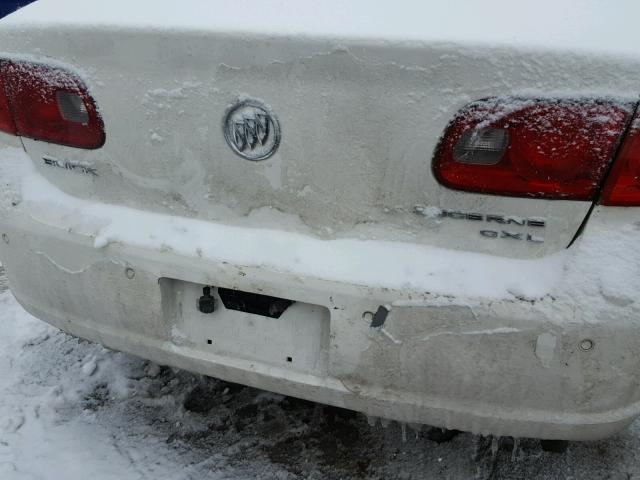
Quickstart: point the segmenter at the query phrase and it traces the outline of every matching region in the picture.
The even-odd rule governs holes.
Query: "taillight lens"
[[[5,94],[4,83],[3,77],[0,69],[0,131],[14,135],[17,134],[12,114],[10,108],[8,99]],[[1,63],[0,66],[1,69]]]
[[[93,149],[101,147],[105,141],[104,125],[93,100],[88,93],[82,81],[70,73],[60,68],[35,63],[0,60],[0,131],[48,142],[86,149]]]
[[[436,151],[433,166],[434,175],[443,185],[454,189],[487,194],[555,199],[593,200],[629,118],[633,104],[611,100],[573,99],[536,99],[492,98],[472,103],[462,109],[447,128]]]
[[[604,186],[601,198],[600,203],[604,205],[617,206],[640,206],[640,117],[636,116],[631,125],[612,167]]]

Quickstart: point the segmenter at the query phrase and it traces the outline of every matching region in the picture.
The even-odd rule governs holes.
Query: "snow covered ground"
[[[0,480],[62,479],[66,480],[147,479],[320,479],[525,478],[529,479],[582,478],[640,479],[640,424],[611,440],[585,444],[572,443],[566,455],[543,453],[534,440],[523,440],[515,444],[504,439],[496,456],[491,453],[491,440],[463,433],[449,443],[440,445],[427,441],[421,433],[394,423],[383,425],[355,413],[282,396],[166,368],[67,335],[28,315],[8,292],[4,273],[0,271]]]

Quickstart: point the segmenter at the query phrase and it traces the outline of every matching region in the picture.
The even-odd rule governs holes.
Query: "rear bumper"
[[[29,312],[69,333],[161,363],[260,388],[396,420],[499,435],[586,440],[606,437],[627,426],[640,411],[638,382],[640,334],[635,307],[618,298],[607,302],[607,313],[587,314],[582,301],[548,295],[538,300],[453,298],[412,291],[352,284],[278,272],[271,269],[176,253],[169,248],[147,249],[116,242],[98,249],[92,235],[77,232],[61,218],[53,225],[34,206],[24,202],[4,210],[0,222],[0,257],[7,272],[13,294]],[[219,286],[292,299],[305,308],[291,308],[278,320],[225,311],[221,306],[211,317],[197,312],[195,299],[201,285]],[[365,312],[375,312],[380,305],[392,307],[382,328],[373,328]],[[594,347],[586,351],[579,346],[588,338]]]

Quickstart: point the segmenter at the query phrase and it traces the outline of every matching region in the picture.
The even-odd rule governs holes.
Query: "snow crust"
[[[118,449],[118,443],[102,425],[96,425],[96,414],[89,409],[77,412],[69,419],[69,413],[100,383],[107,384],[109,395],[122,399],[131,394],[123,374],[130,357],[108,354],[105,349],[85,342],[85,346],[79,346],[76,341],[68,342],[60,332],[30,316],[20,307],[9,292],[0,293],[0,316],[3,328],[3,343],[0,352],[0,477],[4,480],[23,480],[64,478],[69,480],[119,478],[139,478],[139,472],[131,475],[124,474],[131,466],[131,461]],[[44,361],[45,351],[50,353],[53,346],[53,351],[65,349],[69,352],[67,364],[51,364]],[[160,473],[158,478],[177,478],[176,471],[164,462],[167,474]],[[63,372],[68,369],[69,376]]]
[[[562,273],[565,252],[534,260],[521,260],[408,243],[352,239],[325,240],[286,231],[225,225],[180,217],[153,213],[83,200],[64,193],[39,174],[24,151],[12,147],[0,151],[0,175],[13,176],[25,204],[38,220],[55,228],[64,228],[93,237],[95,249],[107,248],[110,244],[122,244],[163,252],[170,252],[246,266],[252,266],[290,274],[353,284],[465,297],[509,298],[519,297],[539,298],[549,293]]]
[[[141,27],[173,30],[177,29],[215,31],[225,33],[251,33],[282,36],[314,36],[353,39],[359,38],[471,44],[489,44],[519,48],[541,48],[557,50],[572,50],[638,56],[636,19],[640,17],[640,3],[632,0],[621,0],[614,3],[595,0],[516,2],[505,0],[430,2],[410,0],[372,2],[367,0],[329,1],[300,0],[293,2],[282,0],[239,0],[231,2],[223,0],[184,0],[180,2],[159,2],[155,0],[112,0],[108,2],[77,0],[40,0],[3,19],[4,25],[21,25],[25,24],[127,27]]]

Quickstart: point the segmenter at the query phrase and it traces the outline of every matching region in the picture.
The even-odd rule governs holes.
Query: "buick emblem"
[[[257,161],[267,159],[275,153],[279,145],[280,137],[280,127],[277,119],[266,106],[255,100],[245,100],[239,102],[229,109],[226,115],[224,123],[224,135],[228,144],[235,153],[248,160]]]

